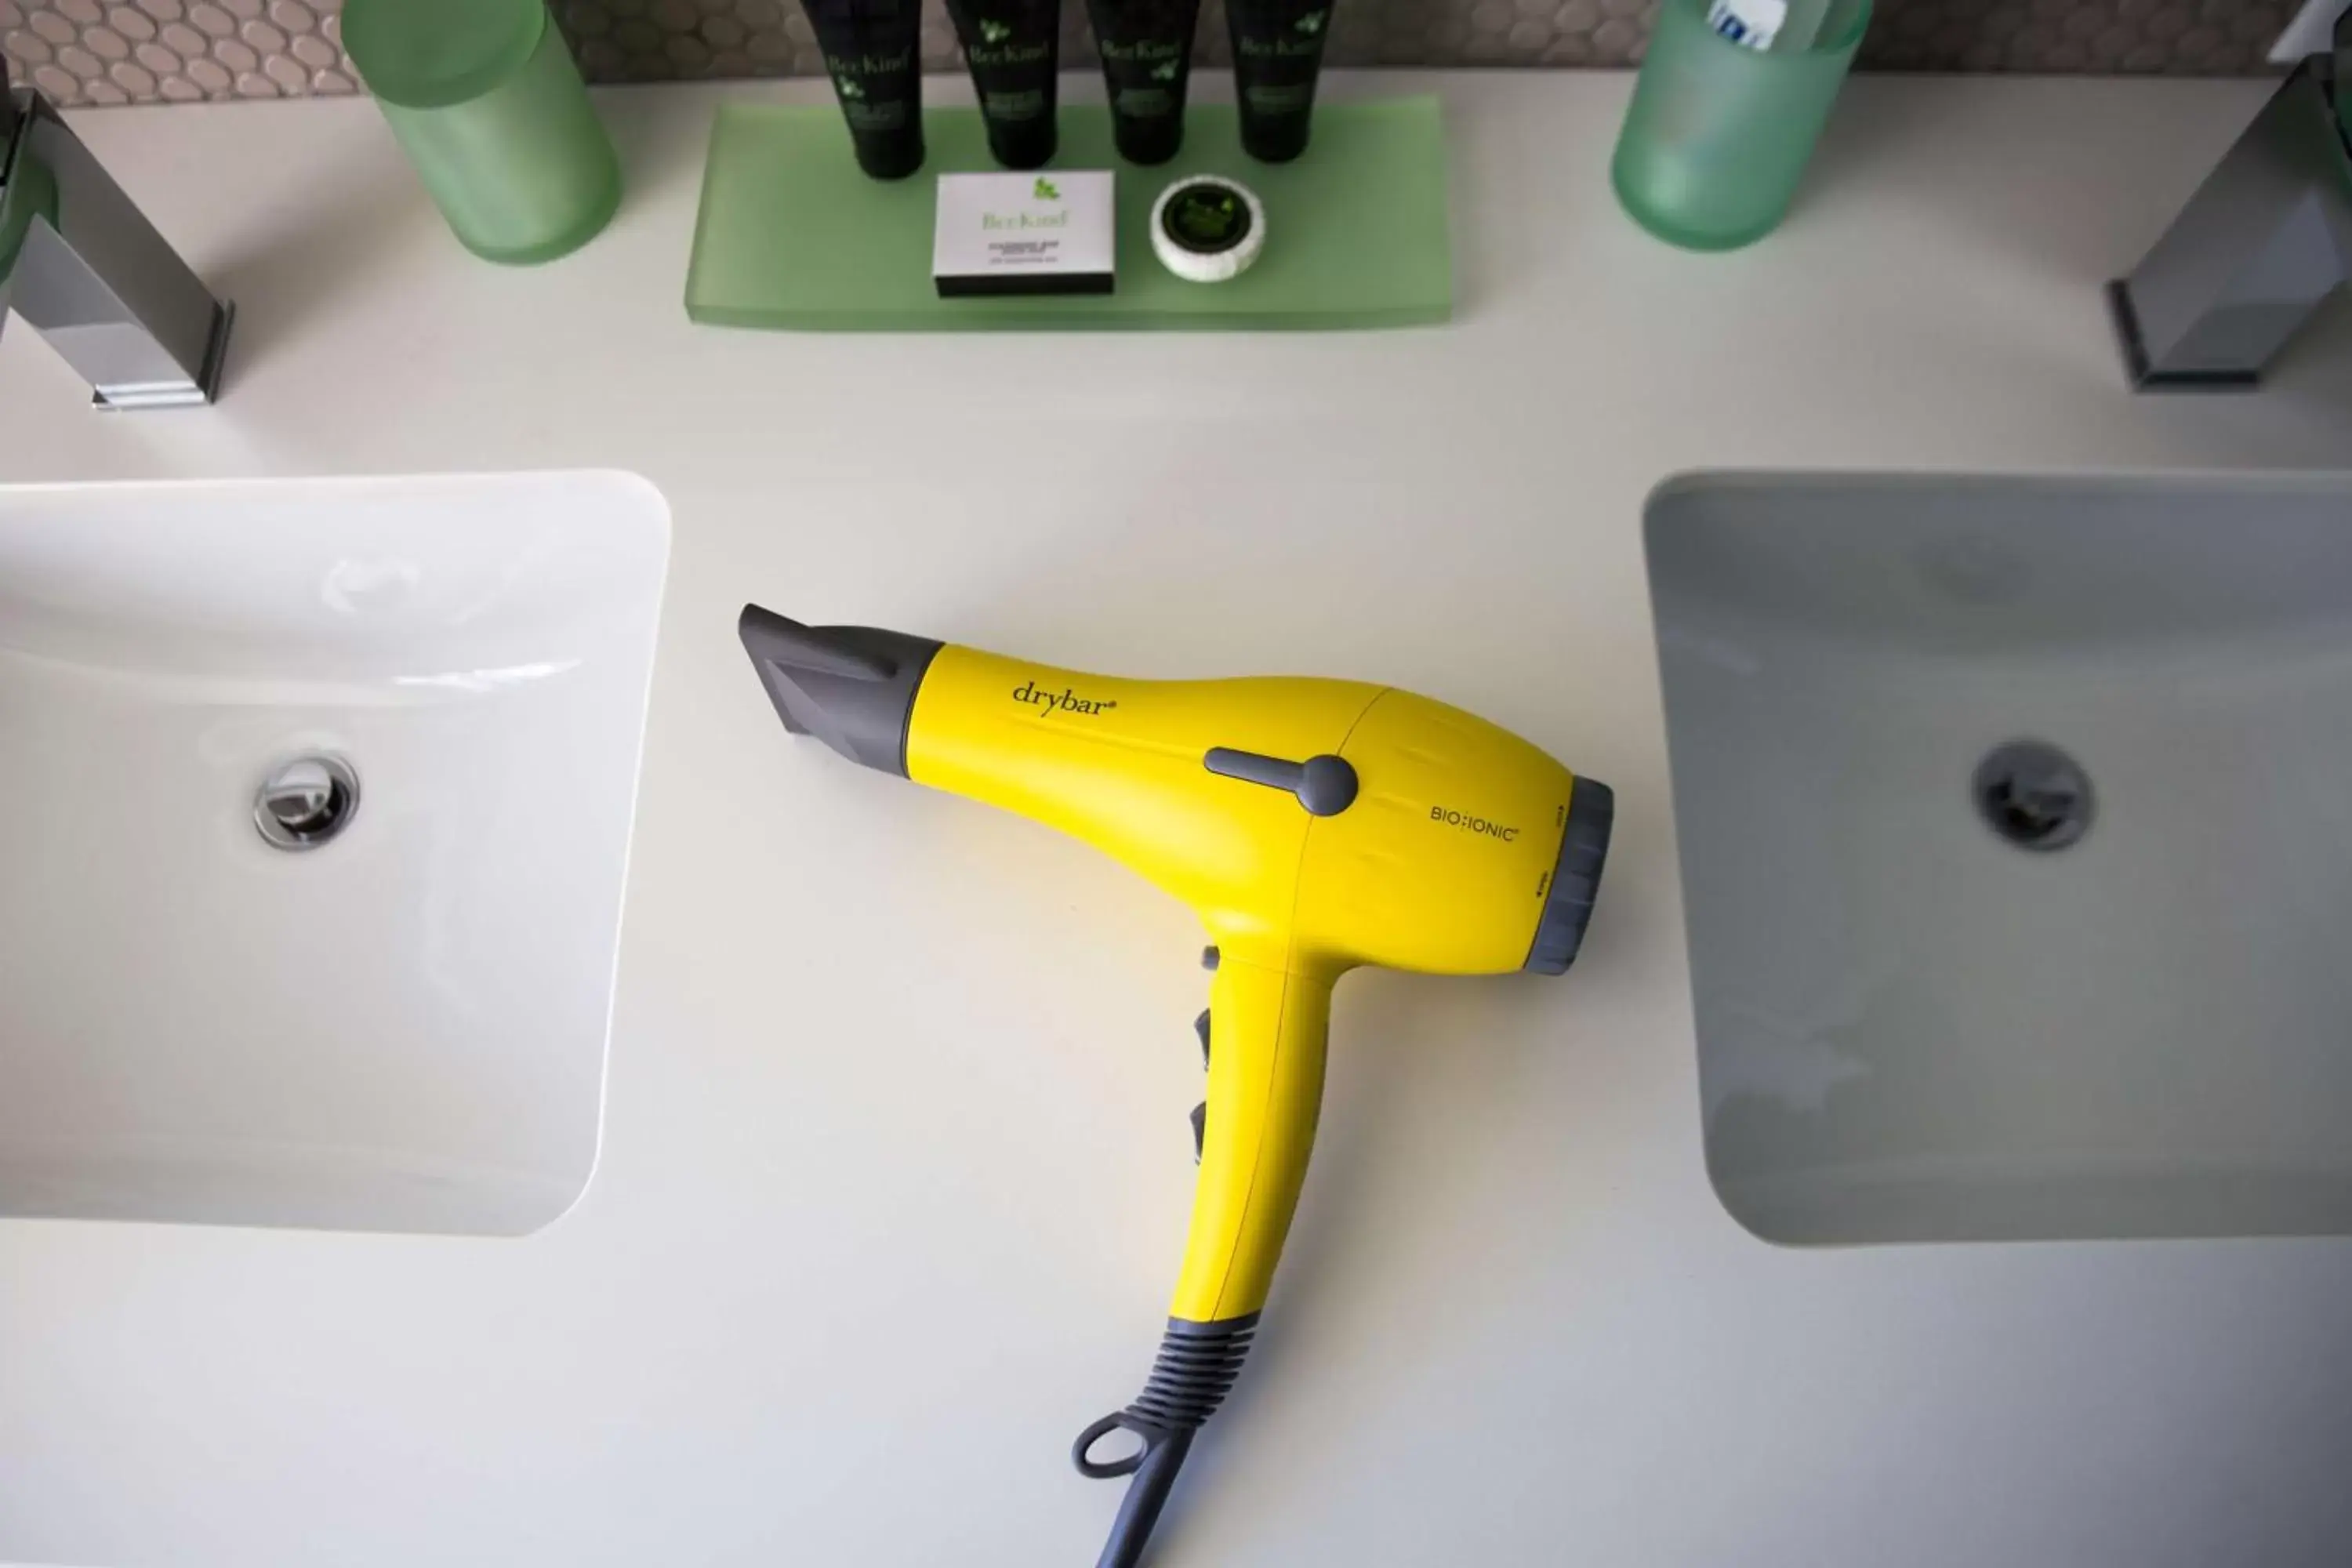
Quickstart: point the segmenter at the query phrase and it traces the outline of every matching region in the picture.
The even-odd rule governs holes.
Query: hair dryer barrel
[[[813,734],[840,754],[866,766],[905,776],[907,739],[917,689],[941,642],[889,631],[858,626],[811,627],[749,604],[739,618],[739,634],[776,710],[789,731]]]

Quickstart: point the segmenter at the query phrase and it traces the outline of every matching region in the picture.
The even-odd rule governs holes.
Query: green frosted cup
[[[1872,14],[1870,0],[1835,5],[1813,48],[1780,52],[1754,50],[1720,37],[1706,24],[1710,0],[1663,0],[1656,28],[1643,62],[1612,165],[1612,184],[1625,209],[1650,232],[1676,246],[1703,250],[1730,249],[1757,241],[1776,227],[1788,211]]]
[[[479,257],[503,264],[536,264],[567,254],[600,232],[617,207],[622,185],[618,162],[561,32],[550,19],[544,0],[348,0],[341,26],[346,48],[424,184],[458,239]]]

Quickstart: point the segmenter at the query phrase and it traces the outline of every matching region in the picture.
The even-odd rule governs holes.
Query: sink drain
[[[360,800],[359,780],[349,763],[338,756],[321,753],[299,757],[280,764],[263,781],[257,796],[253,820],[264,839],[276,847],[290,851],[315,848],[339,836],[355,816]]]
[[[2054,851],[2074,844],[2088,831],[2094,814],[2094,796],[2090,780],[2079,764],[2057,747],[2037,741],[2018,741],[2000,745],[1980,762],[1974,773],[1972,791],[1979,813],[1997,835],[2012,845],[2033,851]]]

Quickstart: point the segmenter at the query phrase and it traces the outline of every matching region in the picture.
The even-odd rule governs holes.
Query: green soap
[[[858,171],[838,108],[723,103],[714,126],[686,294],[688,316],[704,324],[802,331],[1109,330],[1298,330],[1392,327],[1445,321],[1453,309],[1444,136],[1437,100],[1423,96],[1316,107],[1309,151],[1294,163],[1262,164],[1241,152],[1236,115],[1229,106],[1189,108],[1182,151],[1168,163],[1145,169],[1118,161],[1107,109],[1065,105],[1054,168],[1117,171],[1118,277],[1114,294],[939,299],[930,272],[936,174],[995,171],[977,110],[942,108],[925,112],[926,163],[912,179],[876,183]],[[1174,278],[1155,258],[1149,228],[1151,204],[1169,184],[1206,174],[1239,181],[1258,195],[1267,213],[1265,250],[1253,268],[1230,282],[1202,285]]]

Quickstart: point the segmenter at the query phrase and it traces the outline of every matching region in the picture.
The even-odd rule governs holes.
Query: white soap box
[[[1115,223],[1114,174],[1108,171],[1054,171],[943,174],[938,176],[933,269],[935,284],[940,297],[1045,293],[1109,293],[1115,286]]]

